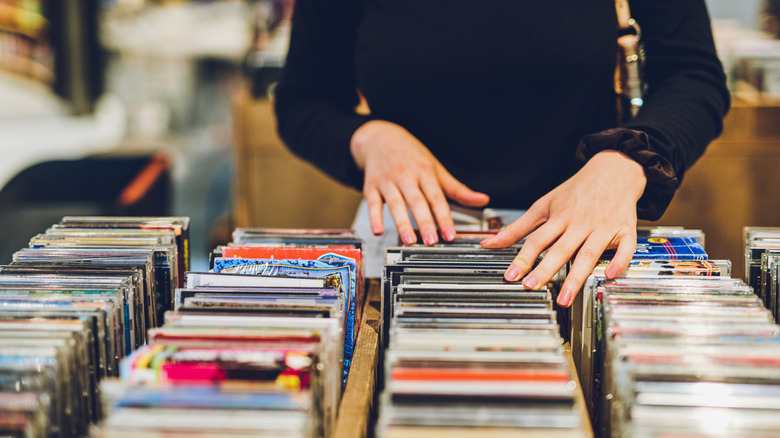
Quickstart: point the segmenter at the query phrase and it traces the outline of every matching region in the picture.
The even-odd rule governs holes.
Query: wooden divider
[[[367,279],[366,283],[367,287],[366,297],[360,327],[352,361],[350,372],[340,405],[338,416],[333,438],[361,438],[374,435],[369,432],[369,428],[373,427],[375,391],[377,386],[377,368],[380,351],[379,344],[379,333],[381,320],[380,307],[380,281],[376,279]]]

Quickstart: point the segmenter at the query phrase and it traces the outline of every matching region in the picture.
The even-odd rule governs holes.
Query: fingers
[[[472,191],[445,172],[445,175],[449,178],[448,182],[441,181],[432,174],[424,174],[413,177],[400,175],[396,182],[389,181],[378,190],[364,189],[369,208],[369,215],[371,219],[372,231],[376,234],[382,232],[381,211],[381,201],[384,196],[403,243],[410,244],[417,242],[406,208],[410,211],[416,223],[425,244],[432,245],[438,242],[437,227],[445,241],[450,241],[454,240],[456,233],[446,196],[445,184],[460,186],[460,194],[466,193],[465,197],[461,196],[460,201],[486,203],[488,199],[487,195]]]
[[[485,248],[502,248],[512,245],[528,235],[547,220],[547,210],[542,203],[537,202],[533,205],[518,219],[496,234],[482,241],[481,246]]]
[[[379,234],[383,231],[382,222],[382,197],[386,201],[391,214],[396,224],[400,238],[404,244],[412,244],[416,242],[416,236],[408,214],[412,214],[425,244],[432,245],[438,242],[437,223],[445,240],[452,241],[455,236],[455,228],[450,213],[449,206],[444,195],[435,180],[426,181],[423,177],[423,181],[419,187],[416,180],[408,179],[400,182],[398,186],[392,183],[385,184],[382,188],[382,192],[366,187],[364,191],[368,206],[373,234]]]
[[[577,253],[570,270],[565,280],[561,286],[557,301],[560,306],[569,307],[578,293],[585,281],[591,274],[598,261],[611,240],[610,236],[593,233],[585,242]]]
[[[522,282],[525,287],[536,288],[543,286],[576,254],[572,267],[562,286],[557,301],[563,307],[569,307],[577,294],[597,263],[604,251],[613,242],[617,242],[618,248],[614,257],[607,269],[607,278],[613,278],[628,266],[635,250],[636,240],[636,232],[630,228],[612,236],[601,233],[592,233],[586,228],[566,227],[550,221],[529,235],[524,245],[505,273],[505,279],[509,281],[517,281],[525,275]],[[544,249],[549,247],[547,253],[537,266],[532,266]]]
[[[473,191],[450,175],[436,158],[422,143],[402,127],[392,123],[372,120],[356,130],[350,143],[350,150],[357,165],[364,170],[366,181],[364,191],[369,207],[372,229],[375,234],[383,232],[383,225],[380,215],[382,199],[386,202],[404,244],[416,243],[417,239],[409,219],[409,212],[414,218],[424,243],[431,245],[438,242],[437,224],[443,240],[455,240],[455,230],[447,198],[468,206],[485,206],[490,199],[486,194]]]
[[[612,238],[608,236],[592,236],[585,243],[577,254],[570,271],[561,287],[561,291],[557,299],[558,304],[564,307],[569,307],[598,262],[605,249],[609,247],[611,242],[618,241],[618,247],[616,253],[606,271],[606,276],[610,279],[614,278],[622,271],[627,268],[633,256],[636,244],[636,231],[632,229],[620,232]]]
[[[567,263],[588,237],[588,232],[583,229],[573,229],[569,228],[547,252],[542,260],[523,280],[523,286],[530,288],[536,288],[544,285],[559,271],[561,267]],[[600,251],[595,257],[600,256]]]
[[[366,186],[364,189],[364,194],[367,204],[371,229],[374,235],[380,235],[384,233],[383,214],[383,202],[380,193],[376,189]]]
[[[408,179],[401,182],[399,187],[408,207],[412,214],[425,244],[430,245],[436,244],[438,240],[436,228],[428,201],[421,190],[417,180]]]
[[[452,200],[465,206],[474,207],[481,207],[486,205],[489,201],[489,196],[484,193],[474,191],[453,177],[450,173],[445,170],[443,166],[438,166],[437,171],[437,178],[445,195]]]
[[[532,269],[536,260],[541,253],[543,251],[560,237],[564,230],[563,225],[553,222],[547,222],[528,237],[519,252],[506,271],[504,277],[508,281],[517,281]],[[527,278],[529,284],[523,283],[528,287],[533,288],[538,286],[538,281],[534,283],[532,278]],[[537,275],[536,280],[539,280]]]
[[[608,279],[612,279],[614,278],[628,267],[636,249],[636,243],[637,239],[636,230],[632,228],[627,228],[616,237],[618,240],[618,244],[616,252],[606,270],[605,269],[605,274]]]
[[[381,192],[387,204],[391,215],[395,223],[400,237],[403,244],[414,244],[417,240],[410,219],[408,215],[406,203],[398,187],[393,184],[387,184],[382,188]]]
[[[451,214],[449,206],[441,187],[435,178],[423,178],[420,185],[423,192],[428,201],[431,210],[435,218],[442,236],[445,241],[452,241],[455,237],[455,226]]]

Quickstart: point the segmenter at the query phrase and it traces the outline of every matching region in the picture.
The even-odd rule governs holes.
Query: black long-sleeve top
[[[494,0],[477,2],[468,0],[296,0],[288,60],[274,96],[279,134],[291,150],[342,182],[361,189],[363,176],[350,155],[349,144],[353,132],[367,120],[380,119],[400,124],[425,144],[451,173],[470,188],[490,194],[492,207],[525,208],[577,171],[579,164],[574,154],[584,137],[615,127],[614,74],[617,26],[614,0]],[[720,132],[729,101],[723,70],[716,54],[704,0],[632,0],[629,6],[641,28],[647,56],[644,72],[648,87],[645,103],[637,117],[620,127],[645,132],[645,147],[669,161],[677,182]],[[359,88],[371,109],[370,117],[355,114]],[[609,136],[607,143],[625,141],[625,136]],[[657,217],[666,206],[645,215]]]

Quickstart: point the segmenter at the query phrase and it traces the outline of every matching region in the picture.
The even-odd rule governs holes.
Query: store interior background
[[[359,194],[335,184],[285,151],[276,139],[267,95],[283,64],[293,0],[154,0],[0,0],[0,265],[9,262],[12,252],[64,215],[124,214],[129,215],[178,215],[191,217],[193,270],[206,270],[208,250],[227,241],[234,226],[349,226]],[[777,22],[767,11],[780,9],[780,0],[707,0],[717,44],[738,107],[720,143],[694,166],[663,223],[705,229],[710,257],[733,259],[736,274],[742,271],[739,247],[743,225],[780,226],[780,176],[780,93],[780,42]]]

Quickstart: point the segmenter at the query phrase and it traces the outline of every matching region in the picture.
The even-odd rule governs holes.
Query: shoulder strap
[[[615,5],[617,16],[618,24],[621,29],[626,29],[631,27],[631,14],[629,6],[628,0],[615,0]]]
[[[615,70],[615,91],[618,96],[617,107],[618,119],[620,123],[631,117],[636,116],[643,103],[644,86],[641,71],[644,58],[644,52],[640,44],[641,32],[639,26],[631,16],[628,0],[615,0],[615,4],[618,22],[618,58]]]

